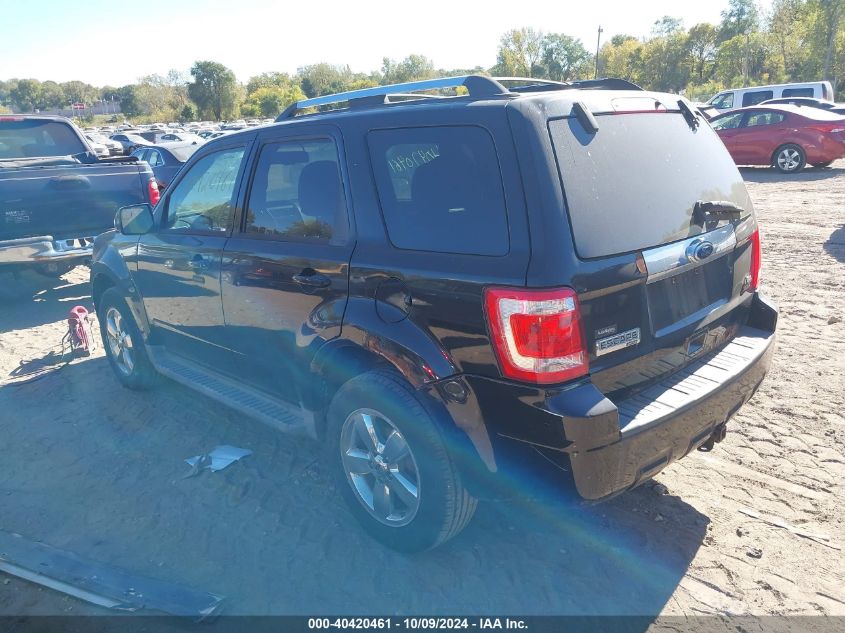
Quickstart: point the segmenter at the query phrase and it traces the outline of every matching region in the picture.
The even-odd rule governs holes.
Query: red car
[[[737,165],[769,165],[785,173],[794,173],[799,171],[808,163],[816,167],[826,167],[836,159],[845,158],[845,117],[819,109],[803,108],[787,105],[746,107],[715,117],[710,122],[721,138]]]

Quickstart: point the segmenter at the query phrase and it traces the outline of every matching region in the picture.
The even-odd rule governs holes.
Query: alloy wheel
[[[344,422],[341,432],[340,450],[343,467],[347,479],[357,499],[374,518],[383,524],[392,527],[401,527],[411,522],[418,512],[420,503],[420,481],[419,468],[409,445],[402,433],[386,416],[372,409],[359,409],[349,414]]]
[[[783,150],[778,154],[777,161],[780,168],[784,171],[794,171],[800,164],[800,153],[795,149],[788,148]]]
[[[123,317],[118,309],[114,307],[110,307],[107,312],[105,321],[106,331],[106,336],[112,357],[119,371],[126,376],[131,375],[135,365],[133,342]]]

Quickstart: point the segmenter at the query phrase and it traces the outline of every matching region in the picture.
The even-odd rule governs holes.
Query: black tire
[[[793,144],[786,144],[776,149],[773,155],[772,163],[775,168],[782,173],[792,174],[800,172],[806,164],[806,155],[804,151],[800,146]]]
[[[77,267],[77,262],[51,262],[49,263],[37,265],[35,270],[41,275],[47,277],[55,279],[60,277]]]
[[[96,310],[100,328],[103,345],[110,364],[117,378],[125,387],[135,390],[145,390],[151,388],[157,381],[158,375],[151,363],[144,347],[143,338],[133,316],[120,292],[115,288],[109,288],[102,295]],[[131,350],[132,363],[130,368],[121,353],[115,351],[115,347],[110,340],[108,332],[109,325],[108,321],[111,311],[116,311],[120,317],[121,330],[125,333],[124,347],[128,339]],[[120,360],[116,357],[116,353],[121,356]]]
[[[444,435],[432,413],[409,385],[397,374],[383,369],[360,374],[343,385],[332,400],[328,411],[327,446],[330,467],[338,489],[355,517],[374,538],[392,549],[407,552],[419,552],[438,546],[456,535],[468,525],[477,507],[477,501],[464,487],[460,473],[450,453]],[[417,471],[417,508],[408,522],[402,525],[388,525],[376,518],[354,486],[343,461],[341,446],[345,425],[359,410],[367,410],[383,416],[403,437]],[[375,475],[365,475],[378,485]],[[396,502],[401,501],[401,497],[394,496]]]
[[[833,161],[827,161],[825,162],[817,163],[813,163],[812,166],[816,168],[825,168],[830,166],[831,165]]]

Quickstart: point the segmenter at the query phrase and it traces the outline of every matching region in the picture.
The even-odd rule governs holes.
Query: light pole
[[[600,25],[598,28],[597,44],[595,62],[595,69],[594,78],[597,79],[598,73],[599,55],[601,35],[603,31],[602,27]]]

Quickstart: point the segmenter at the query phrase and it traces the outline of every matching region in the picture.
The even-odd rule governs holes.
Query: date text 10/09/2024
[[[528,626],[524,620],[507,618],[487,617],[473,618],[445,618],[441,617],[399,618],[308,618],[308,628],[315,630],[399,629],[416,630],[445,630],[449,629],[464,630],[527,630]]]

